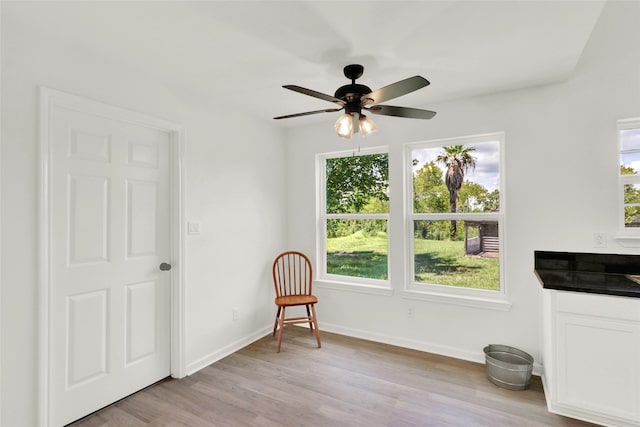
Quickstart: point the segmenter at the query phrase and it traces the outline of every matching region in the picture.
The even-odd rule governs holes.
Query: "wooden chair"
[[[308,323],[311,333],[315,332],[318,348],[322,347],[316,317],[315,305],[318,301],[317,297],[312,294],[312,266],[308,257],[301,252],[287,251],[277,256],[273,264],[273,278],[276,296],[275,303],[278,307],[273,331],[275,337],[276,330],[279,329],[278,337],[277,352],[280,352],[284,326],[292,324]],[[286,318],[285,314],[286,307],[305,306],[307,316]]]

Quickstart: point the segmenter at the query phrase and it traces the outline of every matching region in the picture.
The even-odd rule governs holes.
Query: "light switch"
[[[190,222],[192,221],[188,222],[188,234],[196,235],[201,233],[201,224],[198,222]]]

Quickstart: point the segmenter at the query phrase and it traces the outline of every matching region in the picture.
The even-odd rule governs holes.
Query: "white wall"
[[[262,334],[271,323],[274,313],[269,261],[284,248],[286,236],[285,150],[282,133],[277,129],[238,112],[209,108],[195,96],[175,92],[144,70],[131,68],[107,56],[103,56],[30,28],[13,25],[12,14],[30,5],[4,3],[2,14],[2,245],[2,356],[2,406],[0,426],[36,426],[38,293],[37,280],[38,84],[180,123],[185,129],[185,150],[184,154],[186,219],[201,222],[202,235],[186,237],[186,358],[189,371],[194,370]],[[239,307],[239,321],[232,322],[232,307]]]
[[[390,157],[391,212],[390,275],[394,294],[390,297],[316,287],[319,298],[318,312],[320,328],[478,361],[483,361],[482,347],[490,343],[501,343],[522,348],[539,359],[540,310],[539,303],[540,285],[533,273],[533,250],[640,253],[638,249],[625,247],[610,238],[617,232],[617,151],[616,119],[640,116],[640,39],[637,28],[640,17],[640,2],[610,2],[606,6],[572,78],[569,82],[423,107],[439,113],[431,122],[374,116],[379,131],[365,139],[356,137],[355,142],[340,140],[334,133],[330,117],[325,124],[288,131],[290,192],[299,198],[289,205],[289,245],[311,253],[316,252],[315,225],[315,157],[318,153],[363,147],[388,146]],[[506,132],[504,173],[506,180],[504,251],[507,292],[513,307],[507,312],[404,299],[403,238],[402,164],[403,144],[416,141],[500,131]],[[605,232],[609,236],[606,248],[593,248],[593,232]],[[407,307],[415,307],[415,319],[407,319]],[[402,105],[401,98],[391,104]]]

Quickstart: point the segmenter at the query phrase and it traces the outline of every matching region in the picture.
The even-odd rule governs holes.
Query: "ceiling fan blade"
[[[409,78],[396,82],[376,90],[368,94],[362,96],[361,100],[364,105],[376,104],[390,100],[412,92],[431,84],[428,80],[420,76],[414,76]]]
[[[318,110],[306,112],[287,115],[282,116],[274,117],[274,119],[283,119],[297,117],[310,115],[328,112],[336,112],[342,110],[342,108],[338,108],[340,109],[328,109]]]
[[[317,98],[327,101],[337,103],[343,105],[346,103],[342,100],[333,96],[295,85],[285,85],[282,87],[299,93],[300,93]]]
[[[369,108],[364,109],[374,114],[375,114],[408,118],[419,119],[430,119],[436,115],[436,112],[414,108],[404,107],[391,106],[387,105],[376,105]]]

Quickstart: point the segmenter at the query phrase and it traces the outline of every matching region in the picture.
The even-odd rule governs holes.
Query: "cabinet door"
[[[558,402],[587,410],[635,420],[640,419],[640,373],[639,369],[640,353],[640,326],[637,322],[601,317],[587,316],[571,313],[558,313],[556,327],[557,346]]]

